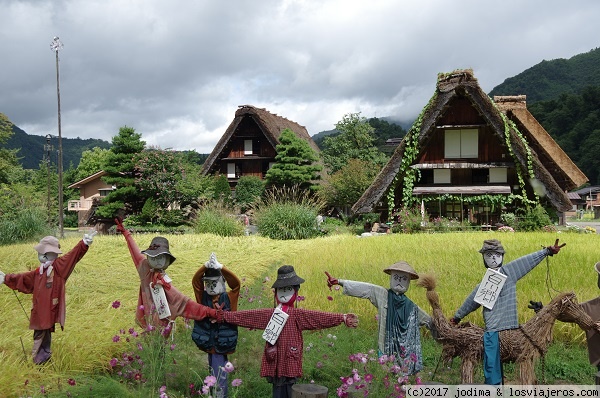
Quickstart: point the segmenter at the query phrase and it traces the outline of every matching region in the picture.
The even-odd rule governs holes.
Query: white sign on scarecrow
[[[488,268],[480,284],[475,296],[474,301],[489,309],[493,308],[498,298],[504,284],[507,278],[507,276],[491,268]]]

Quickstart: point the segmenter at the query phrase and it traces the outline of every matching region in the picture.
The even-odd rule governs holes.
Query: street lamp
[[[55,37],[50,45],[51,50],[55,53],[56,61],[56,71],[57,93],[58,115],[58,195],[59,217],[59,234],[60,238],[64,238],[63,213],[63,159],[62,146],[61,123],[60,98],[59,77],[59,51],[63,49],[63,44],[58,37]]]

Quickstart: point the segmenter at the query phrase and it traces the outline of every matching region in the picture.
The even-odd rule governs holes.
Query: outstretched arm
[[[129,251],[135,266],[137,267],[145,258],[131,234],[123,225],[119,218],[115,218],[116,226],[117,231],[121,232],[125,238],[128,246]]]

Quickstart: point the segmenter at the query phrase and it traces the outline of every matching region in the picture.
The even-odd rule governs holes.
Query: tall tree
[[[75,175],[76,181],[78,181],[96,173],[103,170],[108,156],[111,150],[95,147],[92,149],[83,151],[81,157],[79,164],[76,169],[76,173]]]
[[[6,183],[10,182],[12,171],[19,166],[16,154],[18,150],[12,150],[2,147],[0,150],[0,183]],[[6,115],[0,112],[0,145],[4,146],[8,140],[13,134],[12,128],[13,124],[9,120]]]
[[[119,129],[118,135],[114,136],[112,140],[112,146],[106,158],[106,163],[104,169],[108,174],[102,179],[108,184],[114,185],[116,189],[110,192],[104,199],[103,203],[97,210],[97,215],[104,218],[113,218],[119,210],[123,210],[127,213],[138,213],[145,201],[146,197],[137,190],[135,184],[135,163],[137,159],[137,155],[144,149],[145,142],[141,140],[141,134],[135,133],[135,129],[125,126]]]
[[[358,159],[367,162],[374,163],[380,167],[384,165],[387,160],[386,155],[379,151],[375,144],[374,128],[368,122],[365,118],[360,116],[360,113],[345,114],[342,120],[336,124],[336,129],[341,133],[335,136],[326,137],[323,142],[323,149],[322,151],[324,162],[328,169],[330,174],[335,173],[348,163],[349,159]]]
[[[269,185],[282,186],[288,186],[297,185],[304,189],[311,188],[312,183],[320,178],[318,173],[322,170],[322,166],[317,163],[319,159],[317,154],[306,141],[298,137],[294,132],[289,129],[284,129],[279,138],[280,143],[276,147],[277,154],[275,158],[276,162],[266,173],[266,180]]]

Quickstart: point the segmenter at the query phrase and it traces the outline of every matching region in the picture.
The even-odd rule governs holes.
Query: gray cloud
[[[596,28],[600,5],[596,0],[582,0],[574,7],[557,0],[485,2],[475,0],[414,2],[387,0],[367,2],[336,0],[324,2],[308,0],[212,1],[105,0],[19,1],[0,0],[0,30],[3,40],[3,60],[0,64],[0,111],[31,135],[57,134],[56,71],[54,53],[49,49],[53,36],[59,36],[65,47],[59,54],[62,132],[64,137],[99,138],[110,141],[122,125],[133,126],[149,145],[209,153],[229,124],[238,105],[249,104],[262,107],[306,126],[311,134],[330,129],[348,112],[361,112],[363,116],[390,116],[402,121],[413,121],[433,93],[437,73],[471,67],[485,91],[545,59],[568,58],[598,47]]]

